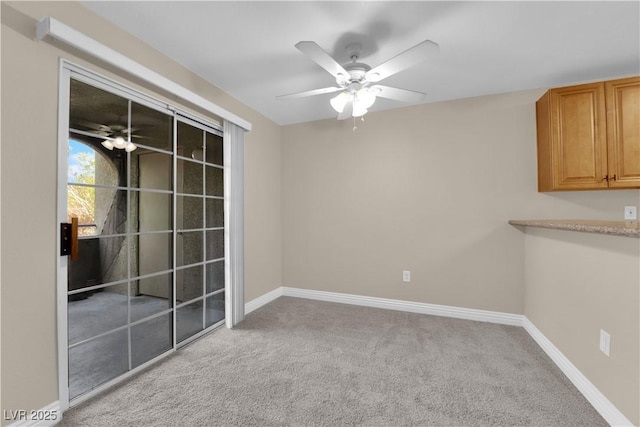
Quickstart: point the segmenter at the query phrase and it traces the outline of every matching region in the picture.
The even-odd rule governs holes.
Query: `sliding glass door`
[[[67,266],[67,320],[68,398],[72,401],[173,350],[223,322],[225,318],[225,196],[222,131],[178,113],[171,108],[105,82],[72,75],[69,84],[69,110],[67,156],[66,205],[67,221],[71,225],[74,250]]]

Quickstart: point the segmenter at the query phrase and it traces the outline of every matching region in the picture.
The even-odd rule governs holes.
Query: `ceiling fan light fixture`
[[[124,139],[123,137],[119,136],[113,140],[113,144],[116,148],[120,149],[124,149],[126,147],[127,143]]]
[[[346,105],[350,98],[350,94],[346,92],[341,92],[341,93],[330,100],[330,103],[332,107],[336,112],[341,113],[343,112]]]
[[[137,149],[137,146],[131,142],[127,142],[124,148],[126,152],[131,152]]]
[[[368,112],[367,108],[362,105],[361,103],[354,100],[353,105],[352,117],[359,117],[363,116]]]
[[[111,140],[107,139],[105,139],[101,144],[102,146],[109,150],[113,150],[114,146],[114,145]]]
[[[376,94],[370,88],[364,87],[356,92],[355,98],[361,106],[365,109],[367,109],[373,105],[376,99]]]
[[[204,158],[204,152],[203,147],[198,147],[194,149],[191,154],[191,158],[198,161],[202,161]]]

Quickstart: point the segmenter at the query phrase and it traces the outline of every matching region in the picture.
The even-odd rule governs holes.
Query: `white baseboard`
[[[596,388],[579,370],[526,316],[523,323],[524,328],[559,368],[607,422],[612,426],[633,426],[633,424]]]
[[[250,301],[245,304],[245,315],[261,307],[283,295],[282,291],[283,287],[279,287],[259,297]]]
[[[9,421],[14,419],[13,423],[9,424],[9,427],[48,427],[57,424],[62,418],[62,413],[61,406],[59,401],[56,401],[38,410],[27,410],[20,412],[16,411],[4,410],[3,419]]]
[[[290,287],[280,287],[246,304],[245,312],[248,313],[282,296],[286,296],[355,305],[372,307],[478,321],[523,327],[543,350],[609,424],[613,426],[630,426],[634,425],[578,370],[562,353],[530,320],[523,315],[431,304],[364,296],[331,292],[310,290]]]
[[[490,311],[431,304],[364,296],[286,287],[282,287],[282,295],[287,296],[356,305],[432,315],[471,320],[517,326],[522,326],[523,319],[522,315]]]

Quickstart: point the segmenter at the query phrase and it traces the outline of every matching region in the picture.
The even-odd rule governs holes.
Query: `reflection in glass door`
[[[222,138],[210,132],[185,118],[180,118],[177,122],[176,226],[176,341],[181,342],[198,332],[224,319],[224,196],[223,173]]]
[[[111,89],[72,78],[70,82],[67,202],[67,218],[78,218],[78,259],[69,262],[67,271],[68,359],[68,388],[71,401],[185,343],[206,329],[220,324],[224,317],[225,260],[224,255],[224,200],[222,138],[216,130],[178,116],[168,109]]]

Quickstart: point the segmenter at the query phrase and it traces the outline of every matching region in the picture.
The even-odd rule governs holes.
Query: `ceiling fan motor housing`
[[[353,63],[346,64],[343,68],[349,73],[349,77],[344,79],[339,76],[336,80],[338,84],[345,87],[352,83],[356,82],[360,82],[364,79],[366,74],[371,68],[369,65],[363,63],[355,62],[351,62]]]

